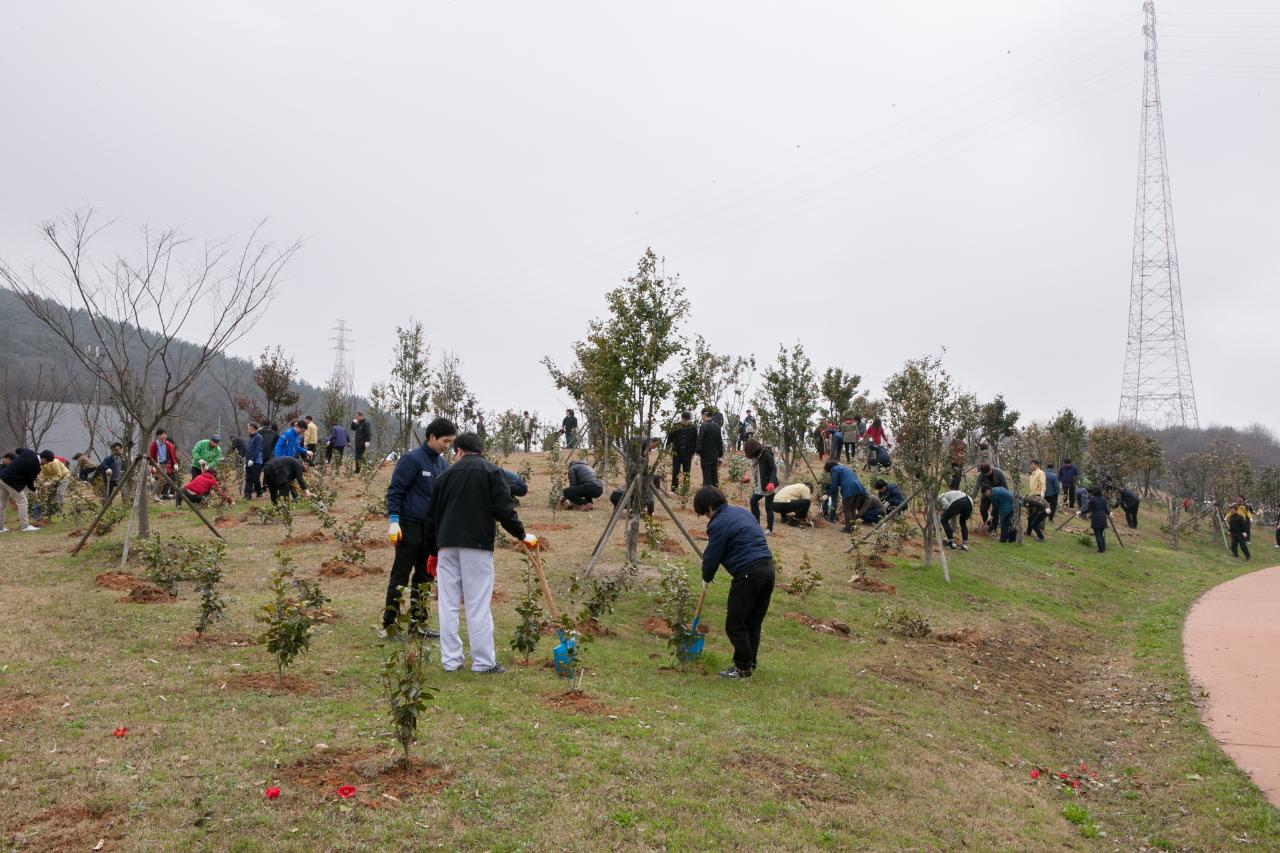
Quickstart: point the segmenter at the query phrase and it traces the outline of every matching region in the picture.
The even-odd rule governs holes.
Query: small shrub
[[[525,594],[517,605],[515,610],[520,619],[514,630],[510,645],[513,650],[521,654],[526,665],[539,642],[542,625],[545,619],[539,592],[531,568],[531,560],[526,551],[524,558],[526,563],[525,576]]]
[[[321,528],[327,531],[336,526],[337,519],[333,512],[337,499],[337,490],[333,481],[318,484],[314,490],[310,503],[312,509],[320,520]]]
[[[99,536],[104,536],[111,532],[116,526],[128,516],[132,508],[121,503],[114,503],[103,515],[93,531]],[[100,505],[94,509],[95,514]]]
[[[687,510],[690,503],[692,491],[691,480],[691,476],[686,475],[681,477],[679,486],[675,492],[679,501],[680,508]]]
[[[742,481],[743,476],[748,472],[748,463],[745,456],[738,454],[734,454],[729,457],[728,468],[728,478],[737,492],[740,500],[744,491]]]
[[[689,645],[698,635],[691,625],[696,604],[688,573],[683,567],[668,563],[661,572],[658,590],[655,597],[658,615],[672,632],[672,636],[668,642],[679,668],[685,671],[692,659],[687,653]]]
[[[1079,545],[1080,544],[1087,547],[1091,547],[1096,544],[1093,538],[1086,534],[1081,534],[1078,538]]]
[[[354,565],[364,565],[366,556],[365,549],[365,540],[362,532],[365,522],[356,518],[335,532],[335,536],[340,544],[339,559]]]
[[[228,602],[219,589],[223,579],[222,563],[225,552],[225,543],[217,541],[211,543],[200,545],[194,571],[195,590],[200,597],[200,609],[195,629],[198,634],[203,634],[211,622],[222,618]]]
[[[278,502],[257,508],[257,515],[260,524],[282,523],[286,529],[286,537],[292,537],[294,520],[293,515],[291,498],[287,495],[282,497]]]
[[[276,657],[278,681],[282,685],[284,671],[299,655],[308,650],[314,631],[314,623],[301,604],[288,594],[295,580],[289,565],[292,559],[281,550],[276,555],[280,565],[271,575],[272,602],[263,605],[257,619],[267,626],[257,641]]]
[[[312,610],[322,610],[330,600],[324,594],[318,582],[297,578],[294,583],[298,601],[306,608]]]
[[[1071,823],[1079,827],[1082,836],[1088,838],[1100,838],[1101,832],[1086,809],[1078,803],[1069,803],[1062,809],[1062,816]]]
[[[886,606],[878,609],[874,623],[876,627],[887,630],[892,633],[907,637],[921,638],[929,636],[933,630],[928,618],[915,608]]]
[[[814,568],[807,552],[802,558],[796,579],[789,584],[789,592],[806,598],[822,584],[822,577]]]
[[[411,746],[416,742],[419,721],[434,693],[427,687],[427,666],[430,656],[425,640],[425,627],[417,624],[412,613],[413,609],[406,604],[412,597],[404,586],[399,589],[401,605],[397,611],[396,618],[385,630],[384,648],[387,652],[381,672],[381,679],[388,705],[393,730],[403,752],[401,762],[409,762]]]
[[[201,545],[176,536],[167,544],[161,534],[157,532],[143,540],[137,551],[145,565],[144,578],[162,588],[168,595],[177,595],[179,583],[193,579],[202,554]]]
[[[364,506],[364,511],[369,514],[384,516],[387,514],[387,510],[385,494],[380,494],[367,500]]]

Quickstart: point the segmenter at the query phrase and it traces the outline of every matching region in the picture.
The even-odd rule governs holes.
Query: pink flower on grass
[[[269,800],[274,800],[279,798],[281,794],[281,789],[275,786],[267,788],[264,792],[264,796]]]
[[[351,785],[343,785],[337,789],[338,796],[344,799],[353,797],[357,791],[356,787]]]
[[[1032,779],[1038,779],[1040,775],[1039,769],[1033,769],[1029,772]]]

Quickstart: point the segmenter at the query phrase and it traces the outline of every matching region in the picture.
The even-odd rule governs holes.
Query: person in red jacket
[[[170,479],[177,483],[178,458],[175,444],[168,438],[166,430],[162,428],[155,431],[155,439],[149,446],[148,455],[151,463],[152,473],[156,476],[157,486],[156,501],[174,497],[173,487],[169,481],[155,473],[162,470]]]
[[[222,490],[215,473],[212,469],[206,469],[177,491],[176,504],[180,506],[183,498],[197,505],[203,503],[211,491],[216,493],[230,505],[234,506],[234,500]]]

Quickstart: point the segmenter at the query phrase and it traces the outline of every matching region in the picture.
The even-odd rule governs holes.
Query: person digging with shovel
[[[718,674],[723,678],[751,678],[756,668],[762,624],[767,613],[775,583],[773,557],[759,523],[746,508],[729,505],[723,493],[713,486],[703,486],[694,495],[693,504],[696,515],[708,517],[707,544],[703,551],[702,572],[704,587],[712,582],[721,564],[732,578],[728,596],[725,631],[734,648],[733,665]]]

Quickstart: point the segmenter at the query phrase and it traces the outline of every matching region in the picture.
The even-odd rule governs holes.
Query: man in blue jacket
[[[449,465],[443,455],[452,447],[457,431],[456,426],[446,418],[436,418],[427,427],[425,444],[399,457],[386,493],[390,541],[396,547],[388,584],[383,615],[384,628],[394,622],[401,603],[400,587],[411,587],[411,605],[419,622],[425,626],[428,609],[422,606],[420,586],[430,582],[427,570],[427,562],[435,544],[432,501],[436,481]],[[427,637],[439,637],[438,632],[427,630]]]
[[[1071,458],[1065,458],[1061,467],[1058,471],[1058,478],[1060,482],[1060,490],[1069,496],[1077,494],[1077,489],[1080,484],[1078,481],[1080,479],[1079,470],[1072,462]]]
[[[837,462],[832,458],[828,458],[824,465],[824,470],[831,476],[828,491],[831,501],[833,516],[835,507],[838,501],[842,510],[844,521],[843,533],[851,533],[854,519],[857,515],[856,499],[860,496],[866,494],[866,489],[853,470]]]
[[[1053,463],[1049,463],[1046,467],[1045,473],[1046,477],[1046,485],[1044,497],[1049,506],[1048,519],[1052,521],[1056,513],[1058,502],[1062,489],[1062,485]]]
[[[245,456],[246,464],[244,488],[244,499],[249,500],[255,496],[260,498],[264,492],[261,479],[263,466],[263,437],[259,432],[257,423],[250,422],[247,426],[248,439],[246,445]]]
[[[303,438],[306,428],[305,422],[295,421],[290,428],[282,432],[276,443],[273,457],[288,456],[304,456],[308,459],[312,458],[312,453],[306,449],[303,443]]]
[[[719,567],[723,565],[732,579],[728,596],[725,631],[733,646],[733,666],[720,673],[723,678],[750,678],[757,665],[761,627],[769,606],[776,579],[772,555],[758,521],[745,508],[728,505],[724,495],[716,487],[704,486],[694,495],[693,506],[697,515],[709,517],[707,528],[707,544],[703,552],[702,571],[704,586],[712,582]]]

